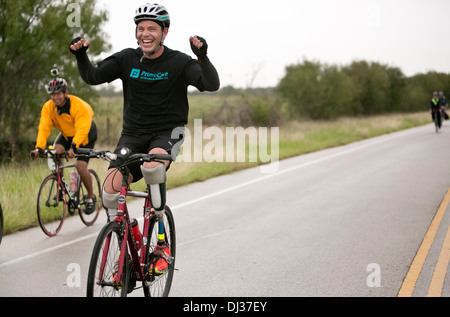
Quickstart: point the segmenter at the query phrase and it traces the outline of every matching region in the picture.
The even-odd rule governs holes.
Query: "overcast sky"
[[[209,47],[208,54],[219,73],[222,87],[229,85],[237,87],[264,87],[275,86],[284,75],[285,66],[302,61],[304,58],[330,64],[345,65],[355,60],[375,61],[399,68],[408,76],[433,70],[448,73],[450,68],[450,0],[279,0],[275,1],[263,0],[222,1],[204,0],[162,0],[158,2],[167,8],[171,16],[171,27],[165,43],[168,47],[194,56],[190,49],[188,39],[190,35],[201,35],[207,40]],[[113,47],[111,53],[130,47],[137,47],[133,18],[135,9],[148,1],[141,0],[113,1],[109,0],[99,0],[99,6],[111,12],[105,30]]]

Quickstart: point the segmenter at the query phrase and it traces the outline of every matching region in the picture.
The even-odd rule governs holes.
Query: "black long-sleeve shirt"
[[[187,55],[164,46],[163,54],[155,59],[144,58],[141,49],[126,49],[107,58],[94,67],[85,53],[77,57],[78,67],[80,75],[85,82],[91,85],[100,84],[118,79],[122,79],[124,104],[123,111],[123,134],[147,133],[157,131],[174,129],[187,123],[189,107],[187,95],[187,87],[191,85],[202,91],[217,91],[220,85],[218,72],[206,56],[199,61],[194,59]]]

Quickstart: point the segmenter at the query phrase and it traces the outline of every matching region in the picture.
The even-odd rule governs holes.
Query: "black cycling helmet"
[[[153,3],[149,3],[140,6],[136,9],[135,14],[134,21],[136,25],[141,21],[146,20],[150,20],[155,22],[159,24],[163,28],[170,28],[170,16],[167,10],[164,6]]]

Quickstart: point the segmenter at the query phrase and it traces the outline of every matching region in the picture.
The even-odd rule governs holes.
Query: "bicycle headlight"
[[[120,150],[121,155],[124,155],[125,156],[130,154],[132,152],[127,148],[125,147]]]

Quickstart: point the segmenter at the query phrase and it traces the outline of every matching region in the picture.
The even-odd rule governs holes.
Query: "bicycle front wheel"
[[[86,187],[80,179],[79,190],[79,201],[80,203],[79,214],[82,221],[86,226],[90,226],[94,224],[99,214],[102,205],[101,196],[101,186],[99,178],[97,174],[94,170],[88,169],[91,175],[93,192],[96,198],[95,209],[92,213],[87,213],[87,207],[86,205],[88,197],[88,193]]]
[[[1,203],[0,206],[0,244],[2,240],[4,226],[3,217],[3,213]]]
[[[167,272],[161,275],[152,276],[152,272],[147,272],[146,279],[143,283],[144,296],[149,297],[167,297],[171,288],[175,266],[176,242],[175,225],[173,215],[169,207],[165,206],[164,219],[163,223],[166,242],[170,250],[170,254],[169,267]],[[158,242],[158,222],[155,215],[153,215],[150,220],[146,252],[146,262],[147,268],[152,258],[152,254]]]
[[[54,173],[45,178],[40,187],[37,200],[37,215],[40,226],[44,233],[49,236],[55,236],[60,231],[64,221],[65,216],[66,204],[64,200],[65,191],[58,185],[58,177]]]
[[[94,246],[89,268],[87,286],[87,297],[126,297],[128,292],[129,274],[129,267],[128,254],[125,255],[122,277],[118,280],[117,276],[121,252],[120,249],[123,236],[122,224],[115,222],[108,222],[100,232]]]

